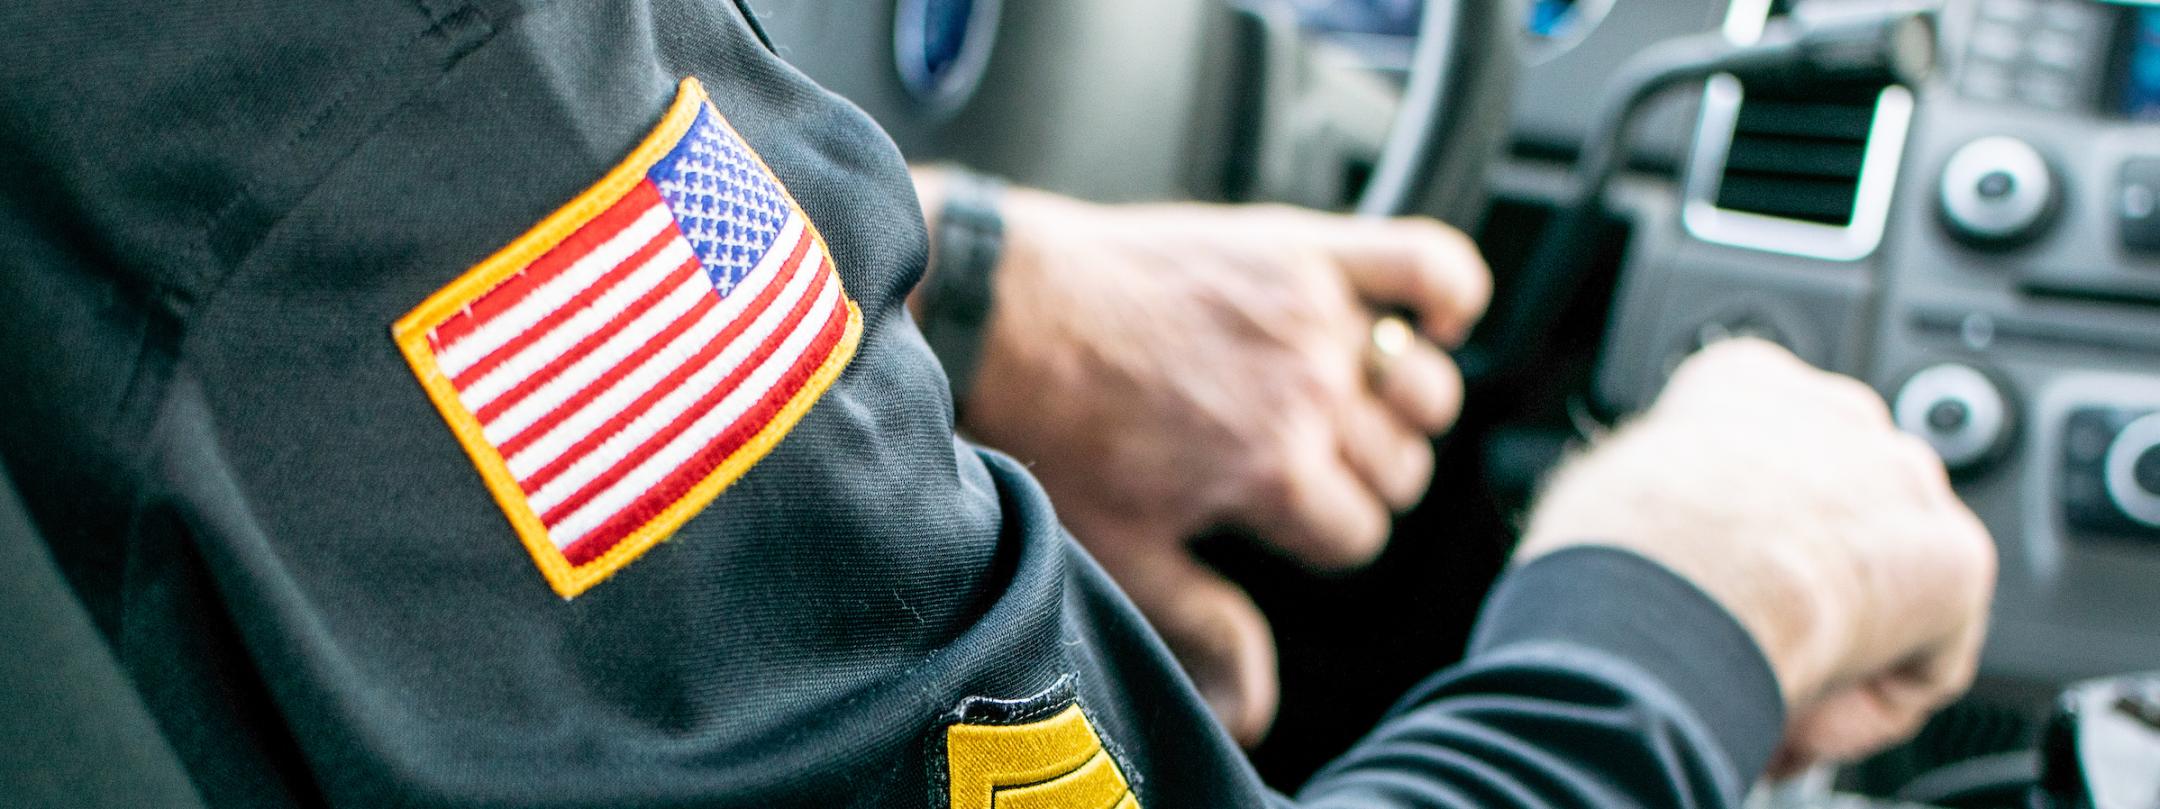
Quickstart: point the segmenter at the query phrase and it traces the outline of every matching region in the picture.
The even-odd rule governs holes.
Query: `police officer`
[[[0,77],[0,240],[5,252],[0,448],[38,525],[210,805],[482,806],[930,805],[1168,806],[1289,804],[1263,787],[1137,612],[1067,536],[1022,467],[954,439],[945,382],[902,309],[925,260],[923,221],[899,156],[863,117],[780,63],[737,7],[706,3],[599,5],[428,0],[409,4],[12,5],[0,17],[12,37]],[[1562,471],[1532,521],[1519,565],[1494,591],[1467,661],[1434,677],[1296,799],[1308,805],[1731,805],[1757,771],[1851,753],[1893,738],[1969,679],[1992,571],[1991,546],[1922,449],[1896,438],[1873,395],[1759,344],[1719,347],[1683,368],[1656,409]]]

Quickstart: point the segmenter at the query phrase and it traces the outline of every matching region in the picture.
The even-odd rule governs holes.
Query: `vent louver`
[[[1881,87],[1850,87],[1773,95],[1744,89],[1714,200],[1717,208],[1843,228],[1852,223]]]

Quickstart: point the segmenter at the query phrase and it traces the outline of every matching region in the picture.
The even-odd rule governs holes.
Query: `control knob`
[[[2160,412],[2141,417],[2124,427],[2109,447],[2103,463],[2103,479],[2108,496],[2124,515],[2147,528],[2160,528]]]
[[[1992,376],[1966,364],[1952,362],[1928,366],[1908,377],[1894,398],[1891,411],[1899,428],[1925,440],[1954,472],[1973,469],[1997,457],[2008,448],[2015,421],[2012,402]]]
[[[1989,246],[2007,246],[2033,239],[2052,222],[2062,192],[2045,158],[2028,142],[2009,136],[1988,136],[1971,141],[1955,151],[1940,174],[1938,200],[1943,219],[1953,233],[1968,242]]]

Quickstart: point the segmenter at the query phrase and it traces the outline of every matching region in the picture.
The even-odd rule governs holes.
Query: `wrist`
[[[916,169],[917,197],[923,208],[930,241],[925,273],[907,300],[929,345],[946,372],[955,411],[962,410],[976,375],[996,300],[997,276],[1004,252],[1004,220],[999,208],[1004,194],[1002,181],[955,167]]]

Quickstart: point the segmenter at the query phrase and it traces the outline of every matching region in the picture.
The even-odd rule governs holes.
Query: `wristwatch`
[[[963,406],[973,381],[994,300],[994,274],[1003,251],[1004,228],[998,205],[1004,186],[1001,180],[956,167],[947,167],[946,195],[932,234],[931,262],[921,283],[921,331],[946,372],[956,413]]]

